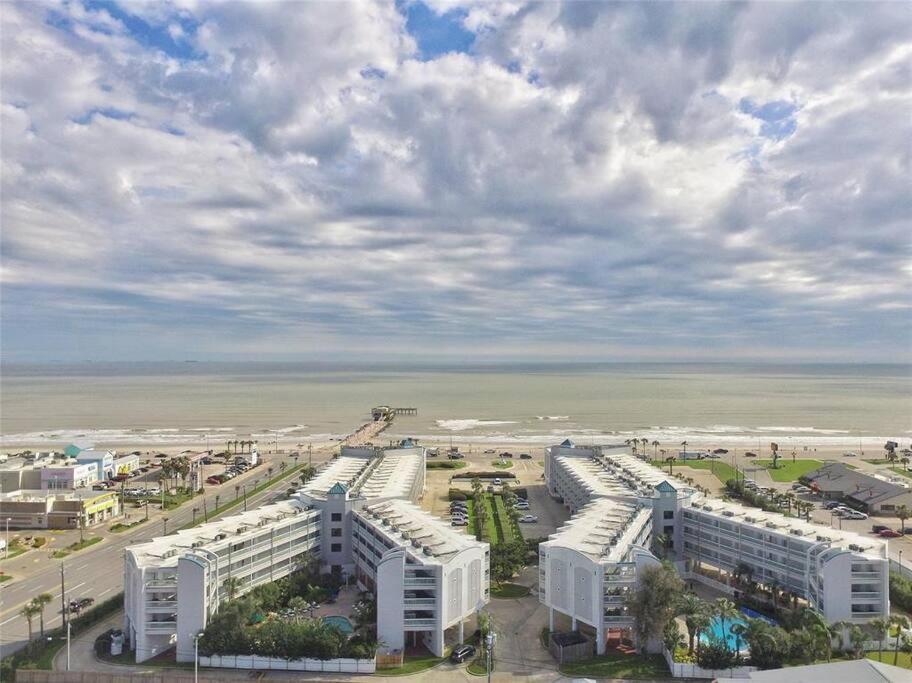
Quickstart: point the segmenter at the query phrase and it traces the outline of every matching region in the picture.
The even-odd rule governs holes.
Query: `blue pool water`
[[[740,643],[731,629],[733,625],[738,624],[746,626],[747,622],[743,619],[739,618],[731,619],[726,619],[723,624],[717,616],[712,621],[708,632],[701,633],[700,638],[701,642],[707,642],[714,640],[725,641],[728,647],[733,650],[739,645],[742,649],[746,646],[742,637]],[[738,609],[745,617],[761,619],[772,625],[779,625],[776,621],[749,608],[742,607]]]
[[[352,633],[354,629],[350,621],[346,617],[338,616],[328,616],[322,618],[323,623],[334,626],[341,630],[344,634],[348,635]]]

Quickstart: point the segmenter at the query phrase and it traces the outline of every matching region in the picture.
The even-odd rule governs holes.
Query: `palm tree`
[[[236,496],[236,500],[238,499],[241,487],[240,485],[235,485]]]
[[[665,459],[665,461],[669,467],[669,474],[672,475],[673,473],[673,465],[675,461],[675,457],[674,456],[670,456]]]
[[[28,627],[28,640],[31,641],[33,636],[33,618],[41,611],[41,607],[32,601],[25,604],[20,611],[20,615],[24,617],[27,621]]]
[[[236,577],[229,577],[223,584],[228,594],[229,600],[233,600],[240,586],[240,580]]]
[[[706,615],[707,611],[707,604],[694,593],[686,593],[680,598],[677,610],[679,616],[682,616],[688,629],[688,651],[693,653],[694,649],[694,643],[699,626],[700,618]]]
[[[858,625],[852,624],[850,631],[850,639],[853,650],[853,656],[857,659],[864,655],[864,644],[867,638],[865,633]]]
[[[884,618],[879,618],[869,621],[868,625],[874,633],[879,645],[878,650],[879,654],[878,661],[882,661],[883,643],[886,637],[889,628],[891,624],[889,620]]]
[[[654,459],[657,459],[658,446],[661,445],[659,441],[653,439],[652,444],[654,448]]]
[[[890,624],[896,627],[896,636],[894,652],[894,658],[893,662],[894,666],[898,665],[898,653],[902,636],[902,629],[906,629],[910,627],[910,621],[906,616],[895,614],[890,617]]]
[[[53,596],[49,593],[45,592],[40,594],[33,599],[34,604],[38,607],[39,611],[38,613],[40,626],[40,634],[43,639],[44,636],[44,622],[43,624],[44,609],[46,605],[52,602]]]
[[[904,528],[905,520],[912,516],[912,513],[906,505],[900,505],[895,512],[895,516],[900,520],[901,524],[901,533],[904,533]]]
[[[747,625],[737,622],[730,625],[730,631],[735,637],[735,652],[740,654],[742,640],[747,631]]]
[[[284,473],[287,468],[287,463],[284,461],[282,461],[279,466],[280,472],[280,473]]]
[[[688,444],[689,443],[685,440],[686,441],[681,442],[681,446],[683,447],[683,450],[686,454],[686,448]]]
[[[714,604],[714,611],[719,619],[721,632],[725,634],[725,623],[726,619],[733,620],[737,619],[741,613],[733,602],[725,598],[718,598]],[[725,644],[726,649],[728,649],[728,644],[726,639]]]

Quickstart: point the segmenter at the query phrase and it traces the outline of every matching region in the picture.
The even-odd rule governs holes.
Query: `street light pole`
[[[903,575],[903,571],[902,560],[903,551],[901,548],[898,553],[899,561],[899,571],[901,577]]]
[[[488,683],[491,682],[493,659],[493,651],[496,640],[496,635],[493,631],[489,631],[485,638],[486,654],[486,661],[487,679]]]
[[[194,660],[194,683],[198,683],[198,676],[199,654],[198,642],[200,637],[203,635],[203,632],[198,632],[194,637],[194,651],[195,655]]]
[[[9,524],[12,519],[8,517],[5,521],[6,525],[5,546],[5,552],[4,559],[8,559],[9,553]]]
[[[71,623],[67,620],[66,629],[66,670],[70,672],[70,665],[71,659],[70,660],[71,631]]]

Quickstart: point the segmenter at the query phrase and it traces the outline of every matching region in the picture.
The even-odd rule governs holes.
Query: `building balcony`
[[[146,601],[146,610],[154,610],[169,609],[173,611],[177,606],[178,604],[176,600],[161,600],[157,601]]]
[[[867,579],[877,579],[881,578],[881,572],[872,572],[852,571],[851,574],[852,578]]]
[[[414,598],[404,598],[403,603],[407,606],[411,606],[416,607],[421,606],[436,607],[436,598],[432,597],[416,597]]]
[[[437,584],[437,578],[410,577],[406,577],[404,580],[404,587],[429,586],[433,586]]]
[[[176,591],[177,586],[177,582],[176,578],[171,580],[157,580],[147,581],[144,585],[146,589],[170,589]]]
[[[412,619],[406,618],[404,621],[404,626],[406,630],[412,630],[425,629],[429,627],[433,627],[437,625],[437,618],[418,618]]]
[[[850,595],[852,600],[864,600],[869,599],[880,600],[881,596],[881,592],[854,592]]]
[[[146,622],[145,627],[145,631],[150,634],[161,633],[165,633],[169,634],[175,632],[177,624],[175,619],[171,621],[158,621]]]

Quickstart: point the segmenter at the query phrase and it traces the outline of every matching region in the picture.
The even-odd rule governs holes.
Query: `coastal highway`
[[[47,550],[33,550],[20,557],[31,565],[25,570],[0,565],[15,577],[9,584],[0,584],[0,656],[6,656],[25,645],[28,637],[28,622],[18,613],[24,604],[40,593],[49,592],[54,599],[45,609],[45,629],[61,625],[61,588],[60,565],[64,565],[67,600],[91,596],[99,603],[123,590],[124,548],[163,534],[162,514],[158,513],[136,528],[117,534],[106,532],[108,525],[102,527],[102,542],[60,560],[51,559]],[[222,503],[233,498],[235,483],[252,483],[253,479],[264,479],[267,465],[277,466],[284,460],[290,466],[294,465],[290,456],[266,454],[263,464],[223,487],[208,487],[205,496],[209,509],[215,508],[215,496],[220,494]],[[169,531],[192,522],[194,506],[202,508],[201,498],[197,497],[191,502],[165,513]],[[293,477],[289,477],[254,495],[248,495],[248,509],[261,505],[283,495]],[[318,466],[330,458],[329,452],[313,452],[313,463]],[[244,509],[241,502],[217,518],[234,514]],[[38,619],[34,618],[33,627],[36,636],[38,631]],[[11,564],[17,560],[9,560],[2,565]]]

